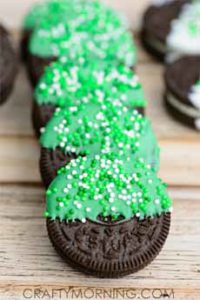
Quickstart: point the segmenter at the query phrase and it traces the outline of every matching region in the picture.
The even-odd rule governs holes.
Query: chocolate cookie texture
[[[1,104],[6,101],[10,94],[13,88],[14,83],[17,71],[17,61],[16,54],[12,46],[11,40],[9,34],[4,27],[0,24],[0,46],[1,44],[0,51],[0,71],[1,69],[0,76],[0,104]]]
[[[200,56],[189,56],[178,60],[174,63],[168,66],[165,73],[166,91],[165,95],[165,99],[167,107],[172,115],[177,119],[189,125],[198,130],[200,130],[200,82],[199,84],[200,76]]]
[[[117,277],[134,272],[147,265],[160,251],[168,234],[170,223],[171,200],[166,193],[165,186],[150,168],[141,158],[131,164],[123,157],[113,154],[107,154],[102,156],[76,158],[67,165],[59,170],[59,174],[54,180],[47,191],[47,210],[45,214],[48,219],[47,224],[49,235],[56,250],[70,263],[79,269],[88,273],[103,277]]]
[[[144,15],[143,22],[142,36],[142,40],[144,45],[150,53],[159,58],[163,60],[167,52],[167,38],[170,33],[171,29],[171,25],[174,20],[177,19],[183,7],[188,1],[183,0],[183,1],[176,0],[174,1],[155,1],[147,10]]]
[[[43,108],[52,106],[52,111],[57,107],[66,108],[72,105],[78,105],[82,103],[90,103],[99,98],[99,101],[106,97],[111,96],[111,100],[116,99],[131,109],[136,109],[143,112],[146,105],[146,102],[141,84],[136,74],[126,66],[116,63],[105,63],[97,59],[87,60],[83,57],[78,57],[76,60],[72,59],[68,60],[64,57],[50,66],[48,66],[35,91],[34,108],[33,116],[34,126],[37,130],[37,135],[39,135],[39,129],[45,126],[48,120],[46,110]],[[48,113],[49,119],[53,115]]]
[[[159,253],[163,246],[168,235],[170,224],[170,214],[164,214],[159,217],[151,218],[147,218],[141,221],[135,218],[120,224],[97,224],[87,220],[86,223],[78,222],[69,222],[47,219],[47,227],[50,239],[54,247],[64,260],[72,266],[81,271],[98,277],[115,278],[121,277],[138,271],[150,263]]]
[[[39,73],[35,72],[34,75],[35,64],[31,62],[37,61],[38,58],[43,60],[43,64],[41,66],[56,58],[63,56],[70,57],[80,55],[87,56],[89,60],[91,56],[95,56],[102,60],[117,60],[131,67],[135,64],[136,57],[135,52],[135,47],[132,36],[127,30],[127,26],[122,18],[112,10],[98,1],[94,0],[95,1],[78,1],[78,9],[74,9],[75,4],[71,4],[72,9],[70,18],[66,18],[66,15],[62,15],[58,14],[58,17],[51,18],[51,14],[49,14],[47,18],[43,19],[35,29],[31,37],[29,45],[30,56],[29,61],[29,69],[32,69],[32,73],[34,78],[34,82],[37,82]]]

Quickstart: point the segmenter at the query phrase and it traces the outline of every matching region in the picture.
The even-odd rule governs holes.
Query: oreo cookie
[[[145,267],[153,261],[162,249],[169,232],[170,224],[170,214],[166,214],[153,218],[146,218],[140,222],[136,217],[130,220],[122,223],[110,223],[99,224],[87,220],[85,224],[79,221],[75,222],[69,222],[47,219],[47,228],[50,239],[55,249],[64,260],[73,267],[81,271],[94,276],[110,278],[118,278],[136,272]]]
[[[199,24],[200,12],[200,5],[199,1],[189,1],[168,0],[164,1],[157,1],[145,12],[143,23],[142,38],[144,46],[154,55],[163,60],[165,57],[168,63],[174,61],[182,56],[189,55],[199,55],[200,51],[200,28]]]
[[[33,110],[33,123],[36,130],[37,136],[39,136],[40,128],[44,127],[57,107],[64,108],[82,103],[89,103],[94,101],[98,98],[103,100],[103,98],[110,96],[111,100],[116,99],[131,109],[136,109],[143,113],[146,103],[142,87],[137,75],[127,67],[123,65],[115,63],[106,63],[102,62],[98,59],[93,59],[89,61],[83,57],[79,57],[75,60],[71,59],[68,61],[64,57],[50,66],[49,66],[40,80],[35,92]]]
[[[177,119],[189,126],[200,130],[200,56],[188,56],[178,60],[174,63],[167,66],[165,73],[165,81],[166,85],[165,102],[167,107],[170,113]]]
[[[48,65],[52,61],[57,59],[62,56],[66,56],[67,58],[74,57],[74,59],[79,55],[90,59],[94,56],[105,61],[119,61],[130,67],[134,66],[136,61],[136,51],[132,35],[127,29],[127,24],[117,13],[98,1],[77,1],[68,8],[68,4],[61,2],[66,8],[62,12],[55,14],[53,10],[37,25],[31,36],[29,44],[28,68],[33,86],[38,81],[40,76],[44,71],[44,67]],[[68,9],[69,18],[63,13]]]
[[[165,185],[145,163],[142,159],[135,160],[130,164],[125,157],[112,153],[93,157],[82,157],[71,160],[69,164],[59,170],[59,174],[54,180],[47,191],[47,207],[46,212],[48,233],[54,247],[61,257],[73,267],[88,274],[103,277],[117,278],[137,271],[145,267],[158,255],[164,244],[169,232],[172,207],[172,202],[165,191]]]
[[[75,108],[74,106],[62,110],[58,109],[43,131],[40,140],[42,148],[41,153],[40,166],[42,178],[45,186],[48,187],[55,176],[58,169],[69,161],[71,156],[93,156],[102,153],[118,153],[118,155],[124,155],[126,152],[127,160],[132,161],[139,157],[143,157],[146,162],[157,171],[159,167],[159,150],[155,136],[152,130],[150,122],[136,111],[129,110],[119,102],[109,98],[102,103],[96,102],[86,104],[82,103]]]
[[[14,84],[17,71],[17,61],[16,54],[12,45],[10,36],[6,29],[0,24],[0,46],[1,44],[0,51],[0,71],[1,69],[0,78],[0,104],[1,104],[6,101],[12,91]]]

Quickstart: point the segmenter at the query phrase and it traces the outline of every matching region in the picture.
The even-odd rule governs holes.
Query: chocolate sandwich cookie
[[[187,55],[200,55],[200,27],[199,23],[200,15],[200,2],[195,0],[191,1],[169,1],[158,1],[158,3],[150,7],[145,14],[144,19],[142,37],[143,43],[150,52],[163,59],[165,57],[168,62],[172,62],[181,57]]]
[[[29,53],[27,61],[29,71],[33,85],[35,85],[41,75],[44,71],[44,66],[49,65],[49,62],[65,55],[68,59],[73,56],[75,58],[79,55],[90,59],[94,56],[103,61],[108,60],[115,61],[119,61],[130,67],[135,66],[136,56],[136,52],[132,34],[127,31],[127,26],[124,21],[117,13],[98,1],[94,0],[95,1],[83,2],[79,13],[75,13],[73,18],[58,18],[58,20],[50,15],[45,19],[41,21],[32,34],[29,45]]]
[[[50,239],[55,249],[64,260],[76,269],[95,276],[117,278],[137,271],[145,267],[157,256],[164,244],[169,232],[172,207],[172,202],[167,194],[164,183],[145,164],[143,160],[139,159],[131,163],[127,161],[126,157],[116,155],[112,153],[91,158],[81,157],[72,160],[68,165],[59,170],[59,174],[54,180],[47,191],[47,206],[45,214],[47,218],[47,228]]]
[[[174,20],[177,19],[184,5],[188,1],[172,0],[161,1],[157,0],[159,1],[154,1],[152,5],[148,8],[144,15],[142,28],[142,40],[143,44],[148,51],[152,54],[158,58],[162,60],[164,59],[167,51],[167,38],[171,30],[171,25]]]
[[[14,50],[12,45],[10,36],[6,29],[0,24],[0,46],[1,44],[0,51],[0,71],[1,69],[0,76],[0,104],[2,104],[7,99],[11,92],[13,88],[14,83],[17,71],[17,63],[16,54]]]
[[[168,66],[165,73],[166,90],[165,97],[166,105],[170,112],[176,119],[181,121],[190,126],[194,127],[198,130],[200,130],[200,56],[191,56],[189,57],[181,58],[174,63]]]
[[[40,80],[38,85],[35,90],[35,94],[33,108],[33,122],[36,133],[39,135],[40,129],[46,125],[47,121],[51,118],[56,107],[66,108],[72,105],[79,105],[80,102],[87,103],[95,101],[98,97],[101,101],[106,97],[110,96],[114,99],[117,99],[130,109],[136,109],[143,113],[146,103],[143,90],[137,75],[129,68],[120,64],[108,62],[103,62],[98,59],[94,59],[88,60],[83,57],[78,57],[75,60],[71,59],[69,61],[64,57],[58,61],[49,66]]]
[[[66,164],[72,157],[85,156],[93,156],[100,153],[118,153],[119,156],[125,153],[128,161],[133,161],[138,157],[143,157],[146,163],[148,163],[154,170],[158,170],[159,166],[159,149],[156,138],[152,130],[150,122],[136,111],[129,110],[117,100],[108,98],[101,103],[98,98],[95,102],[86,104],[82,103],[76,106],[73,106],[63,110],[57,109],[57,111],[44,129],[40,139],[41,148],[40,170],[44,184],[47,188],[56,175],[59,168]]]

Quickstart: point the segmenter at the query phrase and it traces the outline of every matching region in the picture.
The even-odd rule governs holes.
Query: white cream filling
[[[163,54],[165,55],[167,49],[166,45],[158,40],[151,35],[149,33],[146,37],[146,41],[147,40],[149,45],[153,47],[151,48],[153,48],[157,50]]]
[[[191,91],[188,96],[188,97],[190,101],[194,106],[200,110],[200,84],[195,84],[197,85],[192,86]]]
[[[195,120],[195,128],[200,131],[200,118],[199,118]]]
[[[174,96],[171,92],[167,91],[167,99],[170,104],[182,113],[189,117],[196,118],[200,118],[200,111],[183,103],[181,103],[179,99]]]
[[[166,96],[169,104],[174,107],[179,111],[187,116],[194,118],[194,125],[196,129],[200,131],[200,110],[199,112],[194,109],[195,108],[191,108],[186,105],[182,103],[172,94],[168,91],[167,92]]]

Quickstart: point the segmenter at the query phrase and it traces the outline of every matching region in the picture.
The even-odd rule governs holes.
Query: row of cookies
[[[146,10],[143,21],[142,40],[145,47],[149,52],[158,58],[166,61],[166,68],[164,77],[166,89],[164,97],[165,103],[169,111],[175,118],[192,127],[200,130],[200,0],[157,0]]]
[[[73,1],[63,0],[51,0],[35,6],[28,15],[25,20],[22,48],[30,78],[34,86],[33,117],[34,128],[40,140],[41,148],[40,168],[43,181],[46,188],[46,209],[47,227],[50,239],[57,252],[72,266],[81,271],[100,277],[119,277],[139,270],[151,262],[159,253],[167,237],[170,225],[172,202],[166,191],[166,185],[156,176],[159,169],[159,148],[149,120],[144,115],[145,99],[142,87],[133,69],[136,61],[136,52],[132,37],[124,20],[115,12],[98,1],[77,0]]]

